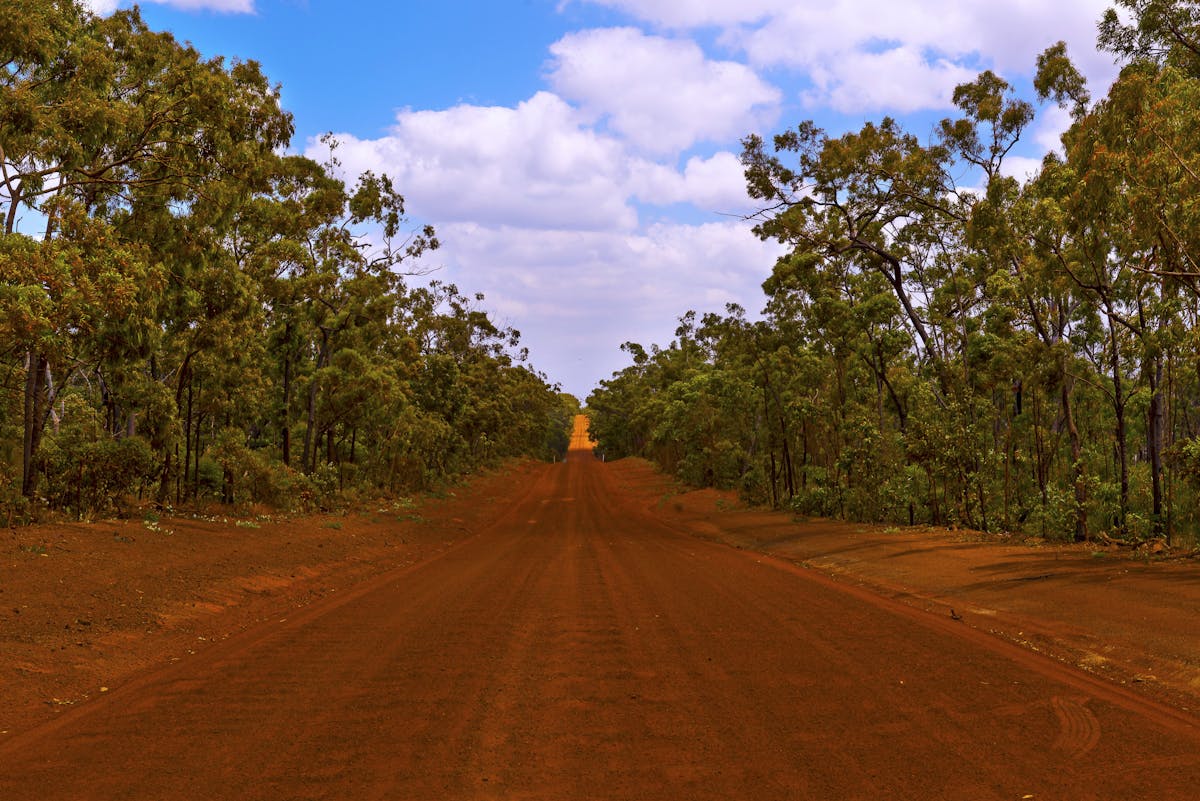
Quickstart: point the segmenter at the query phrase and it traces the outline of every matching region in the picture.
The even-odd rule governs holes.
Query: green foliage
[[[1099,531],[1116,537],[1193,539],[1200,530],[1200,414],[1200,382],[1194,367],[1200,355],[1200,42],[1197,4],[1178,0],[1117,0],[1125,16],[1109,10],[1100,24],[1100,44],[1127,62],[1105,97],[1095,101],[1061,41],[1039,57],[1035,85],[1040,98],[1068,107],[1075,121],[1063,138],[1063,155],[1047,154],[1039,173],[1025,184],[1004,175],[1004,160],[1035,114],[1001,77],[986,71],[953,92],[959,116],[942,121],[933,142],[925,142],[886,118],[833,138],[808,121],[770,139],[746,137],[742,156],[749,194],[763,203],[754,232],[789,247],[763,286],[769,298],[761,321],[751,323],[734,307],[725,316],[686,314],[668,346],[624,345],[632,363],[601,385],[587,401],[600,450],[612,456],[635,454],[651,458],[690,483],[739,487],[748,497],[811,515],[1014,531],[1055,539],[1084,539]]]
[[[310,477],[312,488],[317,506],[323,511],[327,511],[333,508],[339,495],[340,487],[339,473],[336,465],[327,463],[320,466]]]
[[[305,500],[313,495],[313,481],[273,459],[265,450],[248,448],[243,431],[236,428],[227,428],[220,432],[201,463],[201,483],[210,493],[231,503],[260,503],[287,510],[303,508]]]
[[[1182,477],[1195,488],[1200,489],[1200,437],[1193,436],[1176,444],[1176,456],[1178,468]]]
[[[582,407],[578,399],[568,393],[559,393],[556,403],[546,410],[541,451],[543,455],[548,454],[551,458],[560,460],[564,458],[569,448],[575,417],[582,413]]]
[[[653,435],[655,444],[665,452],[682,442],[675,471],[682,480],[696,486],[737,487],[749,469],[746,451],[746,432],[729,424],[742,418],[736,413],[749,402],[751,387],[737,378],[716,370],[703,370],[670,386],[666,391],[659,423]]]
[[[23,520],[45,504],[83,515],[112,508],[129,492],[176,504],[196,499],[330,509],[348,494],[425,488],[511,455],[549,458],[564,452],[575,401],[566,399],[526,362],[517,331],[497,325],[473,297],[439,281],[410,287],[420,257],[440,245],[433,227],[408,222],[403,197],[388,176],[365,172],[349,185],[340,178],[336,139],[324,137],[328,160],[283,155],[292,132],[292,119],[256,63],[202,57],[195,49],[148,28],[135,9],[97,18],[77,3],[13,0],[0,9],[0,220],[0,511]],[[42,231],[20,230],[21,219],[45,221]]]
[[[1127,22],[1115,8],[1106,9],[1099,26],[1099,46],[1127,60],[1145,60],[1158,63],[1170,63],[1187,67],[1192,77],[1200,78],[1200,10],[1192,0],[1116,0],[1116,5],[1124,10],[1133,20]]]
[[[32,522],[31,507],[30,500],[20,492],[19,474],[7,465],[0,462],[0,515],[10,527],[14,525]]]
[[[50,506],[65,509],[80,517],[113,511],[128,494],[141,494],[155,479],[161,466],[160,460],[145,440],[135,435],[113,439],[103,433],[94,415],[89,414],[81,397],[73,394],[64,403],[67,421],[59,430],[47,438],[41,454],[42,464],[46,479],[43,497]]]

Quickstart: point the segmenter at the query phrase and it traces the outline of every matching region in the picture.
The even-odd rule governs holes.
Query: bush
[[[81,517],[89,513],[101,513],[114,509],[122,496],[135,493],[140,496],[143,490],[157,479],[162,465],[147,441],[137,436],[114,439],[103,437],[89,442],[68,435],[49,442],[43,447],[42,464],[46,477],[45,496],[50,505],[71,509]]]
[[[335,506],[340,489],[340,479],[338,467],[334,464],[326,463],[319,466],[309,477],[315,496],[316,502],[321,509],[327,511]]]
[[[1023,533],[1032,536],[1040,536],[1050,540],[1059,540],[1068,541],[1073,537],[1076,509],[1073,489],[1052,486],[1047,488],[1046,504],[1035,503],[1031,508],[1027,517],[1022,526]]]
[[[298,508],[307,509],[312,498],[319,493],[314,491],[313,483],[304,475],[272,459],[269,451],[250,449],[244,442],[244,435],[238,429],[227,429],[221,432],[200,465],[200,482],[216,495],[224,488],[226,476],[231,482],[232,501],[236,503],[261,503],[287,510]]]
[[[28,500],[21,494],[20,480],[15,470],[7,464],[0,463],[0,515],[11,528],[14,524],[31,522],[30,507]]]

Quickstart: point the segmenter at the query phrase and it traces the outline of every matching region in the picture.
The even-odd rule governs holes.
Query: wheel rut
[[[1108,687],[1092,677],[972,629],[775,559],[686,536],[626,494],[578,436],[567,463],[545,466],[519,495],[497,503],[495,514],[474,536],[426,562],[383,575],[287,619],[212,647],[188,661],[145,676],[0,747],[0,797],[19,799],[548,799],[688,799],[928,798],[1191,799],[1200,780],[1200,735],[1194,719]]]

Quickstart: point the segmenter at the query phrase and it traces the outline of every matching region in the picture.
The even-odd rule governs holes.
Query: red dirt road
[[[1200,720],[955,621],[838,582],[784,561],[687,536],[621,490],[608,467],[593,459],[580,432],[567,464],[544,466],[519,500],[501,504],[486,527],[424,562],[396,568],[278,619],[248,629],[171,666],[151,672],[0,743],[0,799],[923,799],[1192,799],[1200,786]]]

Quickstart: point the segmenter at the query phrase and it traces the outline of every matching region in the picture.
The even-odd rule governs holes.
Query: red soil
[[[716,492],[679,493],[642,462],[595,462],[580,431],[566,465],[521,465],[478,479],[454,497],[423,501],[418,509],[378,507],[356,516],[258,522],[258,529],[218,520],[163,520],[154,532],[139,522],[18,529],[0,551],[0,799],[368,798],[955,798],[988,799],[1193,798],[1200,779],[1200,722],[1188,711],[1200,692],[1200,645],[1195,634],[1200,578],[1190,561],[1143,561],[1118,552],[976,543],[959,534],[792,522],[787,516],[743,509]]]

